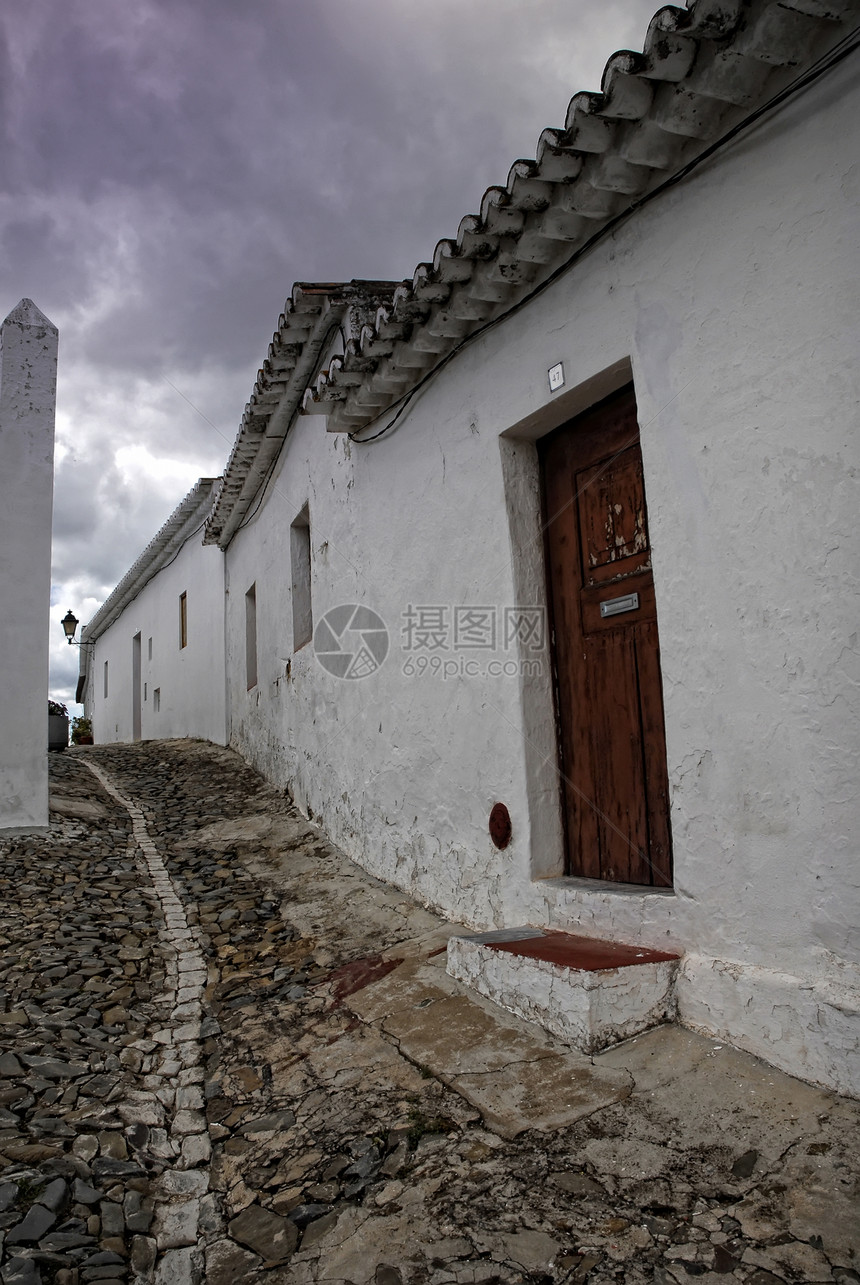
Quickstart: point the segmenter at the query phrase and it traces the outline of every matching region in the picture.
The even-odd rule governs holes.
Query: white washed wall
[[[365,447],[326,432],[322,418],[303,418],[292,431],[265,505],[229,548],[227,638],[233,744],[273,780],[289,785],[343,848],[368,868],[472,926],[537,923],[685,951],[687,960],[680,988],[682,1016],[816,1080],[860,1091],[856,998],[860,944],[853,933],[858,907],[857,819],[857,356],[856,285],[845,268],[856,258],[860,96],[847,64],[634,218],[538,300],[460,355],[415,401],[392,437]],[[530,442],[624,379],[629,360],[638,397],[660,624],[676,871],[674,895],[600,890],[558,877],[561,850],[549,690],[545,680],[403,677],[398,631],[406,604],[506,604],[544,593],[534,450]],[[288,526],[307,501],[310,506],[314,619],[338,603],[363,602],[380,613],[392,630],[392,652],[379,673],[357,682],[337,681],[316,665],[310,647],[292,654]],[[259,684],[245,691],[244,594],[256,582]],[[495,851],[486,832],[490,807],[499,799],[511,810],[515,838],[506,853]],[[566,388],[551,398],[546,369],[563,360]]]
[[[141,684],[146,686],[145,700],[141,692],[141,739],[192,736],[226,744],[226,690],[224,674],[224,560],[220,549],[203,546],[199,534],[185,544],[175,561],[158,573],[97,641],[90,664],[87,710],[91,714],[96,744],[133,740],[133,698],[132,675],[133,637],[141,633]],[[180,649],[180,596],[187,593],[187,646]],[[108,697],[104,698],[104,662],[108,662]],[[160,694],[160,709],[156,712],[153,699],[156,688]],[[152,659],[148,653],[148,639],[152,637]]]
[[[48,825],[47,712],[54,428],[58,330],[29,299],[23,299],[0,329],[0,689],[0,830],[41,827]]]

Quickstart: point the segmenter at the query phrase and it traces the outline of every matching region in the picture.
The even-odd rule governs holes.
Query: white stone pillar
[[[40,828],[48,824],[47,727],[49,625],[54,436],[58,330],[29,299],[23,299],[0,326],[0,830]]]

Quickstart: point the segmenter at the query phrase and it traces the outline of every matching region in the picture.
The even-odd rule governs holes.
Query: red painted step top
[[[549,931],[524,939],[482,943],[493,949],[524,957],[536,959],[582,971],[602,971],[644,964],[678,960],[680,956],[676,954],[554,931]]]

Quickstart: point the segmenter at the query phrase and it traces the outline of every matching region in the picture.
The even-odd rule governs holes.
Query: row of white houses
[[[562,128],[543,131],[534,161],[516,161],[509,176],[407,282],[295,285],[280,319],[222,479],[200,481],[87,627],[80,690],[98,742],[194,735],[229,744],[293,797],[362,866],[476,930],[531,925],[679,953],[678,1019],[755,1052],[794,1073],[845,1092],[860,1092],[857,785],[860,750],[857,715],[858,94],[855,12],[844,0],[695,0],[688,9],[659,9],[640,52],[610,58],[600,93],[575,95]]]

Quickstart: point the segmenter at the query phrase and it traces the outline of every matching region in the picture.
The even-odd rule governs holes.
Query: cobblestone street
[[[678,1028],[664,1027],[590,1060],[464,990],[444,972],[448,924],[353,866],[277,792],[228,751],[200,742],[176,741],[78,750],[51,756],[52,825],[47,835],[0,839],[0,1275],[3,1285],[149,1283],[418,1285],[581,1282],[858,1282],[858,1104],[798,1082],[745,1054]]]

